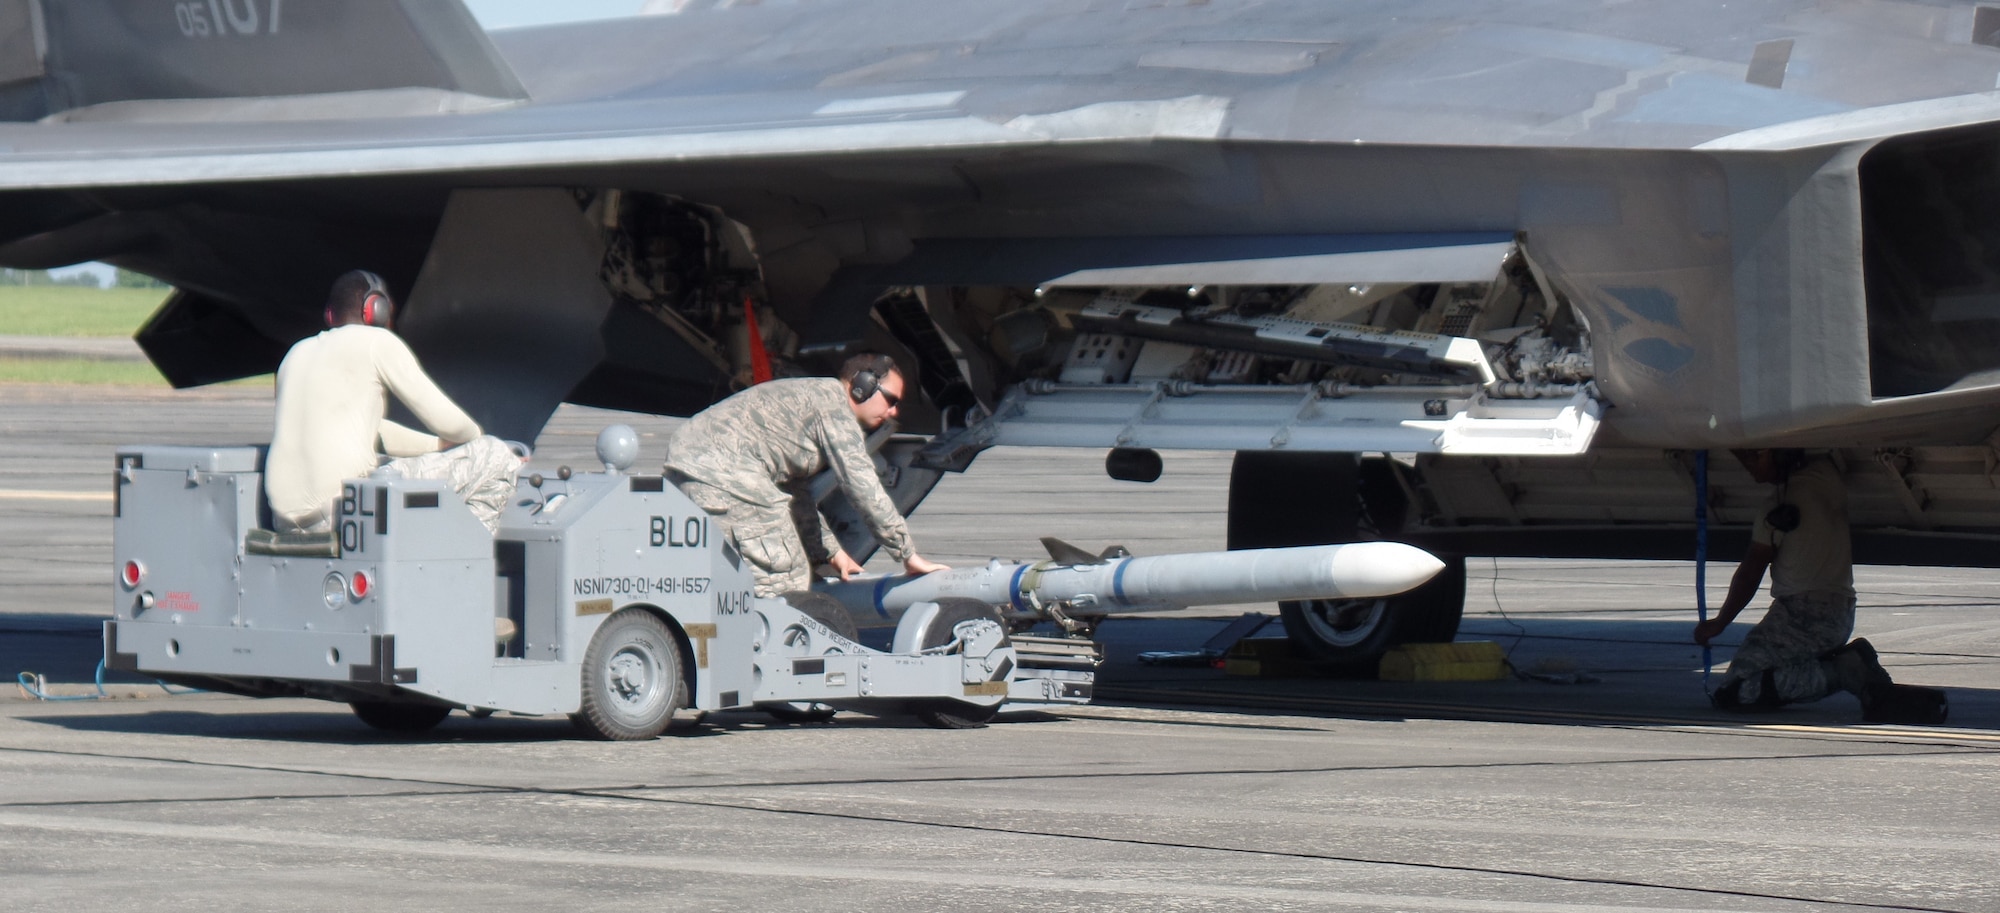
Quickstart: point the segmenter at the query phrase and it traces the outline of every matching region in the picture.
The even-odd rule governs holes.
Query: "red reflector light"
[[[126,588],[135,588],[143,581],[145,574],[144,566],[136,560],[127,560],[121,570],[121,580]]]
[[[367,573],[356,571],[349,580],[349,587],[352,598],[358,601],[367,598],[373,584]]]

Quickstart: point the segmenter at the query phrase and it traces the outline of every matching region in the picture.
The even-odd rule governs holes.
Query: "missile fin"
[[[1109,556],[1094,555],[1083,549],[1054,537],[1042,537],[1040,540],[1052,560],[1059,564],[1070,566],[1082,566],[1102,564],[1109,560]]]

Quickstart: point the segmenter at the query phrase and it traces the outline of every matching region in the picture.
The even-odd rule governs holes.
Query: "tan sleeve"
[[[440,439],[454,443],[468,442],[483,435],[480,426],[448,397],[425,373],[408,347],[401,339],[385,331],[376,349],[376,364],[379,374],[387,389]]]
[[[383,452],[392,457],[408,457],[421,455],[442,449],[442,441],[438,436],[414,430],[386,418],[377,425]]]
[[[815,423],[818,441],[849,500],[863,517],[878,540],[897,562],[904,562],[916,554],[905,520],[883,488],[859,425],[845,409],[838,414]]]

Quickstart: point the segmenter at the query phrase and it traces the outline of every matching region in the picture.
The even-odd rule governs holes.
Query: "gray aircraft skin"
[[[885,449],[906,508],[984,445],[1190,446],[1243,451],[1231,514],[1237,545],[1391,535],[1449,553],[1688,556],[1697,449],[1774,445],[1835,449],[1849,478],[1860,561],[1990,564],[1999,557],[2000,225],[2000,7],[1912,0],[1520,0],[1504,3],[1298,0],[822,0],[655,3],[640,17],[486,34],[451,0],[0,0],[0,264],[33,269],[98,259],[159,277],[179,289],[138,338],[169,379],[185,386],[270,372],[291,342],[316,331],[330,278],[358,265],[383,273],[404,301],[402,330],[445,388],[496,433],[529,440],[560,401],[688,415],[747,377],[746,299],[781,371],[819,369],[846,347],[888,347],[922,385],[902,428],[921,438]],[[1380,355],[1396,345],[1365,333],[1339,353],[1286,358],[1306,337],[1354,327],[1479,341],[1494,378]],[[1762,493],[1724,458],[1709,496],[1722,556],[1737,550]],[[1080,339],[1142,340],[1101,374]],[[1425,416],[1472,419],[1458,438],[1394,411],[1421,400]],[[1106,301],[1154,308],[1138,316],[1090,317]],[[1217,415],[1267,413],[1276,423],[1246,431]],[[1218,407],[1177,426],[1167,413],[1184,402]],[[1251,324],[1290,340],[1245,347]]]

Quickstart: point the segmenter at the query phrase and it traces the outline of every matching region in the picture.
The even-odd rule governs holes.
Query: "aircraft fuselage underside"
[[[423,258],[369,250],[367,240],[313,248],[329,269],[350,259],[384,260],[408,299],[401,329],[444,387],[495,432],[530,439],[560,401],[687,415],[749,381],[753,349],[764,348],[780,374],[825,371],[841,352],[862,346],[893,352],[924,394],[905,405],[901,436],[882,444],[886,482],[902,507],[913,510],[944,472],[964,470],[982,448],[1017,445],[1143,450],[1319,451],[1365,454],[1402,490],[1392,506],[1366,505],[1382,533],[1457,554],[1687,556],[1691,551],[1693,449],[1748,442],[1840,447],[1856,490],[1857,555],[1864,560],[1989,564],[1981,534],[2000,530],[1993,452],[1976,422],[1986,390],[1976,383],[1866,402],[1889,415],[1874,427],[1809,422],[1814,408],[1745,421],[1757,398],[1713,369],[1761,344],[1682,317],[1666,288],[1712,284],[1683,275],[1640,289],[1558,271],[1529,232],[1132,238],[1058,243],[968,239],[920,243],[900,264],[864,271],[825,262],[818,293],[799,299],[797,253],[774,249],[784,230],[741,223],[720,207],[651,191],[534,187],[449,191],[426,218],[421,195],[388,236],[413,239],[434,224]],[[177,382],[204,382],[269,369],[287,338],[311,331],[311,310],[244,308],[187,281],[140,337]],[[176,263],[202,272],[242,262],[229,244],[252,219],[188,213],[183,237],[121,258],[174,280]],[[1723,525],[1745,522],[1761,494],[1718,459],[1712,515]],[[867,551],[865,528],[833,492],[827,507],[855,550]],[[1954,426],[1911,402],[1948,398],[1972,420]],[[1670,373],[1647,364],[1678,346],[1688,354]],[[1574,241],[1553,245],[1558,261],[1576,256]],[[747,331],[745,307],[756,310],[757,339]]]

